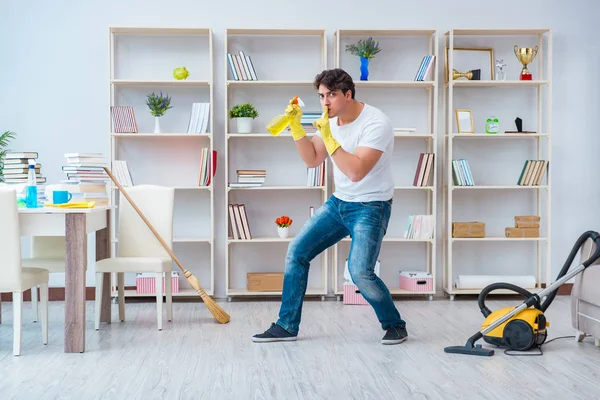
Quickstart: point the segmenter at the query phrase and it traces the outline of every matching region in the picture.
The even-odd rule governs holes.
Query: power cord
[[[542,346],[550,343],[555,340],[560,339],[565,339],[570,338],[574,339],[576,337],[573,335],[569,336],[565,336],[557,337],[547,341],[541,345],[536,348],[540,351],[536,353],[526,352],[521,352],[508,349],[504,350],[505,355],[516,356],[539,356],[543,355]],[[583,338],[592,336],[586,334],[586,335]]]

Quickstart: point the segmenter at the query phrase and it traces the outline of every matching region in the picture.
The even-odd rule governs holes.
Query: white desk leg
[[[82,213],[69,213],[65,215],[66,255],[65,286],[65,338],[64,349],[66,353],[84,352],[85,348],[85,327],[86,319],[85,304],[86,278],[85,274],[87,261],[86,215]]]

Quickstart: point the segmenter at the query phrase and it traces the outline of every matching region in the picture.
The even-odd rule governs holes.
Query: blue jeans
[[[348,268],[351,276],[361,294],[373,308],[384,331],[391,327],[405,327],[405,324],[394,304],[390,292],[383,282],[373,271],[379,255],[382,240],[386,232],[391,212],[392,200],[365,202],[346,202],[332,196],[315,213],[291,242],[287,251],[281,307],[277,324],[292,334],[298,334],[303,302],[307,287],[310,263],[315,257],[350,234],[352,241],[348,259]]]

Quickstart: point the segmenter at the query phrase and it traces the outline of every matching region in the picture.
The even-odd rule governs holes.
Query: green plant
[[[160,117],[164,115],[168,109],[172,108],[171,103],[171,98],[167,95],[163,96],[162,91],[159,96],[154,93],[148,94],[147,97],[146,104],[149,108],[152,115],[156,117]]]
[[[369,60],[373,59],[381,50],[379,43],[374,41],[372,37],[365,40],[361,39],[356,44],[352,44],[346,45],[346,51],[354,55],[365,58]]]
[[[11,139],[15,139],[16,135],[15,133],[10,131],[7,131],[0,135],[0,182],[4,182],[2,172],[4,165],[4,158],[6,154],[9,150],[7,147]]]
[[[236,105],[230,109],[229,114],[230,119],[236,118],[249,117],[254,119],[259,116],[259,114],[255,107],[249,103],[244,104],[240,104]]]

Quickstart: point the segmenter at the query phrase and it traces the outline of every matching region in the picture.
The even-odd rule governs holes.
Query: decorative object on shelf
[[[160,118],[165,114],[168,109],[172,108],[171,103],[171,98],[167,95],[163,96],[162,91],[158,96],[154,92],[147,95],[146,105],[148,106],[152,114],[155,118],[155,124],[153,133],[160,133]]]
[[[456,109],[456,119],[457,129],[458,133],[473,133],[475,132],[472,113],[471,109]]]
[[[463,73],[460,72],[455,69],[453,69],[453,80],[455,80],[461,78],[465,78],[469,80],[480,80],[481,74],[481,70],[479,69],[473,70]]]
[[[486,121],[486,127],[485,129],[487,134],[495,134],[499,132],[500,127],[498,118],[494,116],[490,116]]]
[[[293,220],[287,216],[282,216],[278,218],[277,218],[275,222],[277,224],[278,228],[278,233],[280,238],[287,238],[289,233],[289,226],[292,224]]]
[[[355,44],[346,45],[346,51],[353,55],[360,57],[360,72],[361,70],[360,80],[364,81],[368,80],[369,71],[368,69],[370,60],[374,58],[381,50],[379,43],[374,41],[372,37],[365,40],[361,39]]]
[[[516,45],[514,47],[514,53],[518,60],[523,66],[519,79],[522,80],[532,80],[532,75],[527,68],[527,65],[531,63],[537,54],[538,50],[538,46],[537,45],[532,48],[521,48]]]
[[[3,161],[5,156],[8,152],[9,150],[7,147],[11,139],[15,139],[16,134],[14,132],[10,131],[6,131],[1,135],[0,136],[0,182],[4,182],[3,175]]]
[[[494,80],[494,52],[492,48],[481,48],[453,47],[453,54],[452,68],[453,76],[456,71],[465,71],[474,72],[478,70],[475,80]],[[444,74],[446,83],[450,77],[449,62],[449,47],[445,46],[445,51]],[[457,79],[453,77],[452,79]]]
[[[515,131],[505,131],[505,133],[524,133],[522,134],[536,133],[536,131],[523,131],[522,128],[522,119],[518,117],[515,119],[515,123],[517,130]]]
[[[503,70],[503,67],[507,66],[506,65],[506,63],[503,63],[503,59],[499,60],[496,60],[496,65],[495,63],[496,69],[496,76],[495,80],[501,81],[505,81],[506,79],[506,74]]]
[[[244,104],[238,104],[231,108],[229,112],[229,119],[236,119],[237,125],[237,133],[250,133],[252,130],[252,120],[258,117],[259,113],[253,105],[249,103]]]
[[[187,70],[185,66],[181,66],[183,67],[175,68],[173,71],[173,77],[177,80],[186,80],[189,76],[190,75],[188,70]]]

